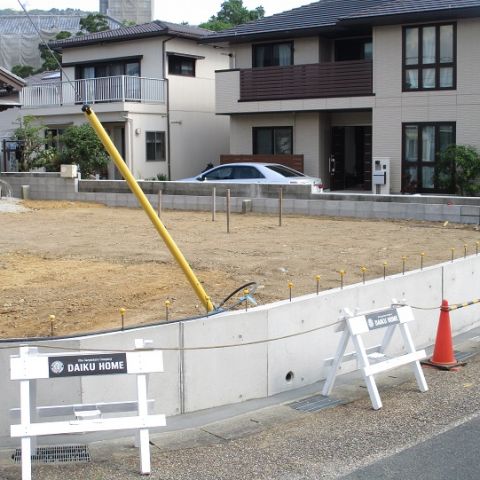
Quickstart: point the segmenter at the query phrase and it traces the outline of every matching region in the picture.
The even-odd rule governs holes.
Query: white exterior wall
[[[480,41],[480,18],[457,20],[457,90],[424,92],[402,92],[402,25],[378,27],[374,28],[374,77],[375,107],[373,111],[373,156],[391,157],[391,192],[400,192],[401,186],[402,122],[456,122],[456,144],[469,144],[480,147],[478,132],[480,121],[480,50],[477,46]]]
[[[159,37],[145,39],[131,40],[119,42],[100,43],[94,45],[75,48],[68,48],[64,50],[62,58],[62,63],[72,63],[90,61],[95,61],[112,58],[118,58],[142,55],[140,76],[151,78],[163,79],[162,42],[165,38]],[[74,79],[74,75],[70,75],[70,79]],[[74,72],[73,66],[70,72]]]
[[[215,70],[228,68],[230,63],[229,51],[199,44],[195,41],[175,38],[164,42],[165,52],[198,56],[196,63],[196,77],[188,77],[177,75],[168,75],[167,58],[162,59],[162,44],[167,36],[64,49],[63,63],[87,62],[142,55],[140,76],[159,79],[167,78],[169,86],[169,113],[166,104],[148,104],[129,102],[100,103],[93,106],[101,122],[115,122],[125,126],[125,158],[134,175],[138,178],[153,178],[159,174],[168,175],[168,161],[146,161],[146,131],[164,131],[166,135],[166,156],[168,156],[168,112],[170,116],[170,142],[171,178],[176,179],[195,175],[205,168],[208,162],[218,163],[220,154],[228,153],[228,139],[229,117],[215,115]],[[23,114],[30,114],[42,117],[42,122],[46,125],[65,126],[71,124],[81,124],[86,122],[79,106],[55,106],[50,108],[25,110]],[[65,67],[66,74],[72,81],[75,77],[75,67]]]
[[[184,53],[206,57],[196,60],[196,77],[190,77],[171,75],[167,75],[169,83],[170,132],[171,150],[171,176],[173,180],[193,176],[203,171],[208,163],[219,163],[219,156],[229,152],[229,118],[225,116],[217,116],[215,112],[215,71],[229,68],[230,63],[229,50],[213,48],[207,45],[198,45],[184,39],[172,39],[166,45],[167,52]]]

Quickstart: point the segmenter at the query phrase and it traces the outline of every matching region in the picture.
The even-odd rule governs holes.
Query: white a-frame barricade
[[[20,354],[10,357],[11,380],[20,380],[20,424],[11,425],[11,437],[21,437],[21,450],[22,480],[31,480],[31,467],[32,441],[35,442],[37,436],[45,436],[63,434],[72,434],[118,430],[134,430],[138,432],[140,451],[140,465],[142,474],[150,474],[149,428],[166,426],[165,414],[150,415],[148,411],[147,386],[149,373],[163,372],[163,356],[161,351],[143,348],[150,342],[142,340],[135,340],[136,350],[124,352],[106,352],[102,351],[81,353],[64,352],[55,354],[39,353],[37,348],[25,346],[20,348]],[[37,417],[36,392],[36,380],[67,377],[93,375],[113,375],[116,374],[136,374],[137,402],[125,402],[125,404],[134,403],[138,414],[131,416],[102,418],[101,407],[89,411],[83,404],[75,405],[79,412],[74,412],[74,418],[66,421],[37,422],[31,421]],[[57,407],[40,407],[54,411]],[[115,402],[117,406],[122,402]]]
[[[422,393],[428,390],[425,378],[419,361],[427,357],[424,350],[416,351],[408,325],[414,318],[412,307],[404,305],[393,305],[389,308],[355,315],[346,308],[343,326],[343,331],[335,357],[326,360],[326,365],[330,365],[331,367],[322,391],[322,395],[329,396],[333,388],[337,372],[342,362],[355,360],[364,377],[373,408],[376,410],[381,408],[382,404],[374,376],[379,373],[387,371],[411,363],[419,389]],[[394,357],[388,357],[385,353],[391,341],[397,326],[400,331],[407,353]],[[366,349],[362,336],[378,329],[386,329],[381,344]],[[354,346],[355,352],[345,353],[350,339]]]

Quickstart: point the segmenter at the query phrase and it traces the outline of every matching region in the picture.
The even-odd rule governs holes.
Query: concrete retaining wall
[[[131,349],[135,338],[153,339],[155,348],[164,349],[165,372],[150,377],[150,397],[156,400],[155,410],[170,416],[272,395],[320,381],[326,377],[325,359],[334,355],[340,336],[337,322],[343,308],[370,310],[388,306],[392,298],[405,299],[411,305],[419,307],[437,307],[445,297],[452,303],[463,302],[477,298],[480,281],[480,256],[472,256],[439,265],[361,284],[347,286],[342,290],[336,289],[262,306],[243,311],[231,312],[179,322],[70,339],[35,341],[42,351],[49,351],[46,345],[71,349]],[[135,400],[134,378],[114,376],[71,378],[39,381],[39,404],[64,404],[88,402]],[[9,409],[19,405],[19,384],[9,380],[9,355],[17,353],[17,348],[22,342],[0,342],[0,387],[2,394],[0,413],[0,446],[12,445],[9,435]],[[439,313],[438,309],[415,311],[416,321],[410,326],[416,346],[423,347],[433,344]],[[453,333],[460,333],[480,325],[480,304],[451,312]],[[398,334],[394,339],[391,353],[399,353],[403,347]],[[378,331],[365,338],[367,346],[375,344],[382,332]],[[346,365],[342,372],[350,371],[354,365]]]
[[[294,185],[283,186],[283,210],[285,214],[292,214],[316,216],[341,216],[363,218],[390,219],[407,219],[475,224],[480,224],[480,197],[457,197],[359,194],[338,193],[310,194],[310,186]],[[3,173],[0,177],[11,185],[14,196],[22,198],[22,185],[29,185],[29,195],[31,199],[82,201],[103,203],[113,207],[139,207],[136,199],[129,191],[125,181],[103,181],[68,179],[61,178],[58,173]],[[140,185],[153,205],[157,205],[158,191],[162,189],[162,204],[164,209],[207,211],[211,209],[213,184],[195,184],[167,182],[140,181]],[[242,200],[250,199],[253,213],[278,213],[279,204],[278,199],[279,187],[271,185],[226,185],[216,184],[217,210],[225,210],[225,198],[227,187],[231,190],[233,212],[242,212]]]

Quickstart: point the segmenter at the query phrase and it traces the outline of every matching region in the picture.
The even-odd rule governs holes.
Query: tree
[[[63,133],[61,138],[63,146],[61,157],[62,163],[69,164],[78,164],[82,175],[86,177],[97,173],[105,175],[107,166],[109,161],[109,157],[100,140],[92,128],[89,124],[84,124],[80,126],[69,126]]]
[[[199,25],[200,27],[215,31],[218,31],[234,27],[234,26],[263,18],[265,13],[264,9],[261,5],[252,10],[248,10],[243,4],[243,0],[225,0],[222,4],[220,9],[216,16],[211,16],[208,21]]]
[[[104,31],[109,29],[107,18],[105,15],[98,13],[91,13],[84,17],[80,21],[81,33],[94,33]]]
[[[475,147],[468,145],[450,145],[440,156],[438,179],[439,183],[442,188],[453,190],[460,195],[475,196],[480,193],[480,153]]]
[[[21,126],[15,130],[13,138],[18,141],[19,147],[17,150],[17,158],[19,171],[29,171],[33,168],[45,167],[49,171],[58,170],[58,153],[55,148],[45,149],[45,138],[44,134],[45,128],[34,116],[25,116],[21,122]]]
[[[16,65],[12,67],[11,72],[16,75],[22,78],[25,78],[30,76],[34,74],[35,70],[34,68],[28,65]]]
[[[61,63],[61,53],[54,51],[52,51],[43,44],[40,44],[39,47],[41,57],[43,60],[42,66],[39,70],[39,72],[57,70],[59,67],[59,63]],[[56,40],[62,40],[70,37],[73,35],[67,31],[60,31],[55,37]]]

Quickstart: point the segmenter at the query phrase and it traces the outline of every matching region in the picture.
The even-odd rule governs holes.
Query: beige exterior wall
[[[402,92],[402,26],[378,27],[374,29],[374,79],[375,105],[373,113],[373,155],[391,157],[391,192],[400,192],[401,186],[402,122],[456,122],[456,139],[458,144],[469,144],[480,147],[480,139],[478,132],[480,124],[480,49],[476,46],[480,44],[480,18],[457,20],[457,89],[449,91],[415,92]]]
[[[316,112],[290,113],[232,116],[230,128],[230,154],[253,154],[252,127],[272,126],[291,126],[293,130],[293,154],[304,154],[304,169],[306,174],[325,178],[326,159],[329,134],[329,114],[322,112]]]
[[[320,42],[318,37],[308,37],[304,38],[297,38],[292,40],[294,43],[294,64],[296,65],[318,63],[320,56]],[[235,68],[242,69],[252,68],[252,43],[235,45],[232,48],[235,59]],[[289,41],[288,37],[285,41]]]

